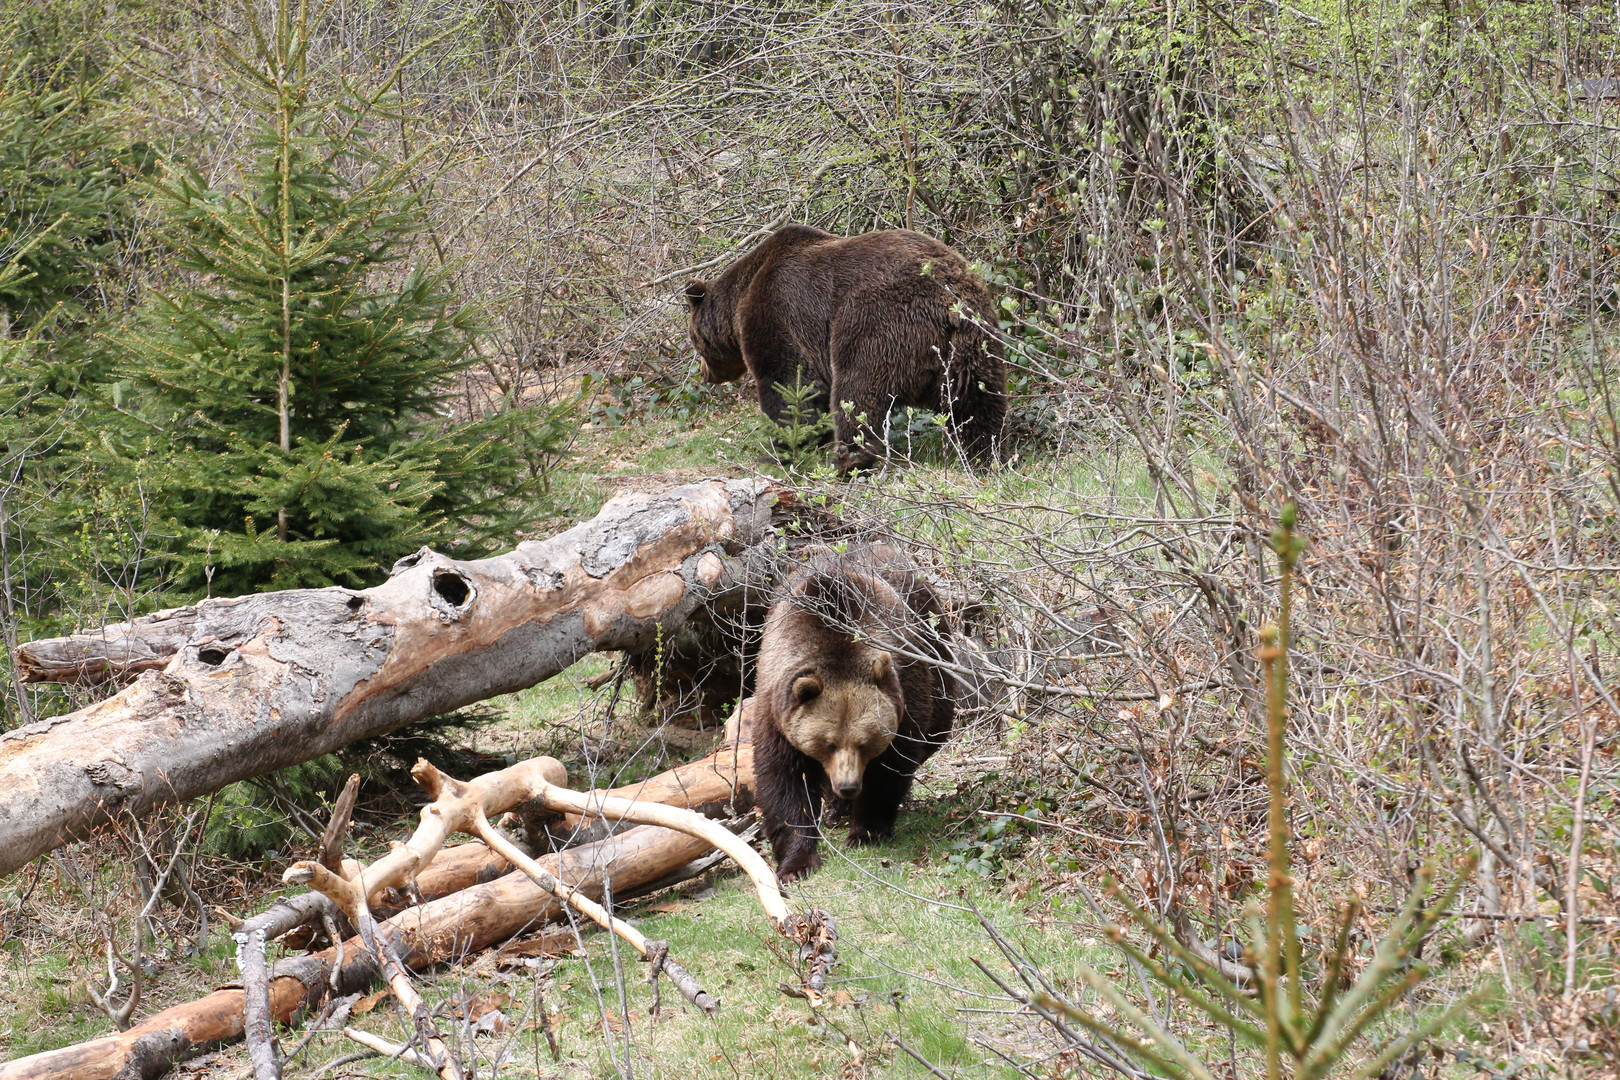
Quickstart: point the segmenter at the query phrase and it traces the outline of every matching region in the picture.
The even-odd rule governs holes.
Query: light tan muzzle
[[[858,748],[843,748],[835,751],[829,765],[826,766],[829,784],[834,795],[841,799],[853,799],[861,793],[864,770],[864,763]]]

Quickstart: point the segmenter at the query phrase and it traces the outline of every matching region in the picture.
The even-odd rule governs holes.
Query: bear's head
[[[790,743],[823,766],[833,797],[851,800],[860,794],[866,767],[893,744],[899,721],[899,684],[889,652],[858,645],[840,663],[806,666],[780,689],[786,700],[779,703],[778,715],[785,718],[784,733]]]
[[[782,734],[797,750],[821,764],[835,798],[849,799],[859,795],[866,767],[893,744],[905,704],[895,660],[883,644],[897,632],[904,603],[896,591],[879,576],[829,562],[813,564],[793,577],[786,597],[771,609],[760,651],[758,686],[774,698],[771,711]]]
[[[683,292],[689,305],[689,334],[700,358],[702,379],[707,383],[716,384],[736,380],[747,372],[732,320],[731,306],[706,282],[694,279],[688,282]]]

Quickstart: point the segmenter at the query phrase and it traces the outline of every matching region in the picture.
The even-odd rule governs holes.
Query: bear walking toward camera
[[[897,407],[918,406],[946,414],[950,429],[975,461],[990,462],[997,455],[1004,427],[1006,383],[994,308],[987,288],[958,253],[937,240],[905,229],[842,238],[800,224],[776,231],[712,282],[689,281],[690,331],[707,382],[719,383],[754,374],[762,410],[777,424],[788,418],[778,386],[815,385],[812,403],[818,411],[832,410],[836,435],[835,465],[845,473],[876,463],[887,416]]]
[[[874,544],[840,556],[823,552],[791,577],[767,616],[757,664],[755,699],[760,712],[755,729],[755,796],[784,882],[818,869],[818,824],[826,795],[849,805],[851,847],[888,838],[918,768],[948,737],[954,718],[956,682],[947,670],[930,662],[951,656],[937,623],[941,611],[933,593],[898,550]]]

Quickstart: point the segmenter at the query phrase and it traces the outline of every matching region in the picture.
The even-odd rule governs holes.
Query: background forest
[[[273,588],[374,584],[423,544],[459,557],[501,550],[583,518],[637,476],[776,472],[862,529],[901,540],[965,597],[962,628],[980,642],[1001,688],[921,785],[914,836],[810,881],[861,914],[844,1020],[807,1020],[776,996],[744,999],[731,1026],[632,1030],[624,974],[571,956],[529,973],[512,998],[594,1003],[554,1058],[539,1042],[468,1054],[540,1075],[1265,1075],[1225,1022],[1166,986],[1199,974],[1152,926],[1235,961],[1255,939],[1241,912],[1268,884],[1268,811],[1286,782],[1299,923],[1324,1011],[1343,976],[1388,967],[1384,1038],[1414,1034],[1385,1059],[1340,1050],[1322,1068],[1394,1077],[1614,1075],[1620,1060],[1615,604],[1620,563],[1616,307],[1620,305],[1620,8],[1577,0],[1209,3],[1204,0],[521,0],[331,0],[305,10],[237,0],[3,0],[0,15],[0,731],[64,712],[110,689],[21,684],[10,668],[15,644],[215,596]],[[694,746],[690,705],[595,665],[572,680],[228,791],[123,850],[114,841],[62,851],[0,885],[0,1043],[9,1057],[71,1042],[119,1022],[107,983],[145,971],[148,1010],[227,976],[228,947],[209,943],[207,910],[261,899],[360,761],[380,820],[399,816],[389,780],[437,731],[440,760],[476,761],[549,747],[607,778],[642,774]],[[772,465],[750,388],[701,385],[679,291],[789,220],[844,233],[912,227],[957,247],[997,289],[1013,378],[1010,463],[978,476],[962,467],[930,414],[894,417],[895,466],[853,483],[834,480],[813,450]],[[722,949],[742,917],[736,890],[716,881],[714,898],[665,901],[665,930]],[[1291,619],[1289,767],[1267,751],[1279,674],[1261,627]],[[1091,1030],[1141,1019],[1175,1033],[1212,1065],[1205,1074],[1126,1039]],[[1399,917],[1430,859],[1460,890],[1437,927]],[[186,865],[185,896],[149,897],[159,860]],[[969,952],[1028,983],[1037,1009],[966,962]],[[1416,932],[1401,957],[1370,958],[1390,924]],[[345,1050],[321,1038],[296,1070],[314,1074]],[[443,980],[445,1000],[487,988],[466,972]],[[1104,947],[1116,922],[1143,948],[1124,957]],[[1329,970],[1335,940],[1368,946]],[[1119,976],[1109,998],[1080,969]]]

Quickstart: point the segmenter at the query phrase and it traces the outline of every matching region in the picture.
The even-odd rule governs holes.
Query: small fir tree
[[[804,382],[802,371],[797,372],[792,386],[780,383],[772,384],[784,403],[783,418],[780,422],[764,417],[760,433],[763,453],[792,474],[807,474],[823,461],[822,449],[834,436],[834,423],[832,415],[818,409],[816,403],[821,390],[813,383]]]
[[[83,459],[73,452],[72,420],[80,407],[79,390],[107,369],[95,336],[123,313],[130,291],[128,270],[142,250],[132,183],[149,168],[151,153],[118,123],[117,84],[102,73],[81,42],[49,25],[55,13],[35,5],[0,14],[0,573],[7,585],[0,608],[0,731],[32,719],[38,690],[13,683],[12,653],[19,640],[63,632],[79,619],[101,623],[105,612],[108,580],[121,575],[84,556],[84,538],[107,539],[107,530],[82,528],[95,513],[86,511]]]
[[[257,118],[249,165],[229,189],[208,184],[195,171],[176,169],[154,186],[166,244],[189,276],[189,288],[153,292],[133,330],[119,338],[119,379],[107,401],[124,422],[117,439],[102,438],[101,446],[125,462],[154,457],[150,496],[175,535],[173,555],[179,585],[228,594],[258,589],[369,583],[399,556],[425,544],[468,546],[507,537],[532,504],[539,476],[525,465],[559,445],[562,417],[513,408],[485,420],[454,423],[440,415],[450,379],[470,362],[481,318],[450,295],[445,271],[406,265],[425,223],[421,200],[406,181],[416,159],[391,163],[373,148],[367,123],[402,120],[402,102],[340,83],[328,93],[308,63],[310,33],[308,5],[281,0],[268,26],[248,10],[255,48],[246,55],[222,47],[237,89]]]
[[[0,336],[15,336],[45,319],[58,318],[53,334],[62,334],[62,316],[75,323],[103,307],[106,299],[123,291],[118,266],[135,233],[129,181],[150,169],[150,149],[127,139],[107,117],[106,79],[95,74],[76,50],[52,59],[40,56],[22,27],[0,23],[0,261],[19,270],[0,285]]]

